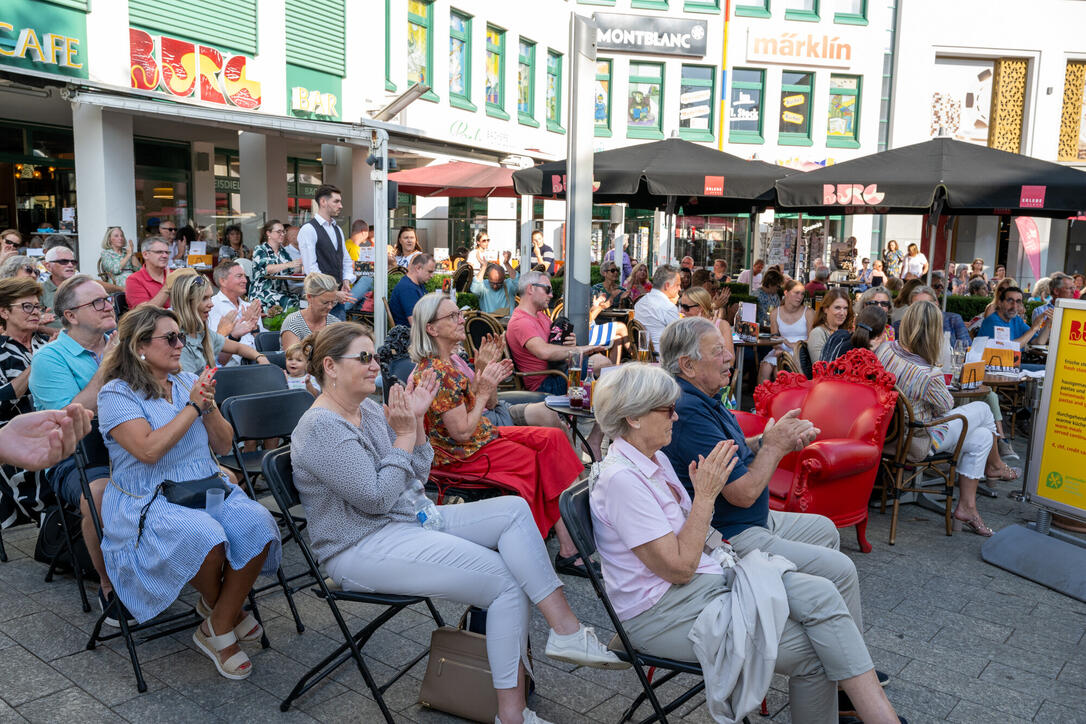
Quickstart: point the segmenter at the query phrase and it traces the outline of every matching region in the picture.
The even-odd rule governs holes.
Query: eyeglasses
[[[464,312],[461,310],[456,310],[456,311],[434,318],[431,323],[436,323],[445,319],[456,317],[460,321],[464,321]]]
[[[162,339],[171,347],[184,346],[186,343],[187,338],[185,333],[181,332],[170,332],[165,335],[149,337],[149,340]]]
[[[538,288],[545,291],[549,295],[553,295],[553,289],[550,285],[538,283],[531,284],[531,286]]]
[[[479,243],[482,243],[489,242],[489,238],[487,237],[483,237],[478,240]]]
[[[268,233],[272,233],[276,234],[285,233],[285,229],[283,228],[273,228],[268,231]]]
[[[603,270],[603,273],[617,273],[619,269],[611,267],[613,268],[607,268]]]
[[[172,232],[176,231],[176,227],[169,227],[161,226],[159,227],[160,231],[171,232]]]
[[[195,275],[193,282],[193,286],[202,287],[208,284],[207,278],[201,275]]]
[[[73,306],[68,309],[73,310],[88,306],[92,306],[95,311],[102,312],[108,308],[113,309],[113,301],[109,296],[104,296],[92,300],[83,304]]]
[[[375,358],[375,354],[367,351],[363,351],[356,355],[349,355],[338,357],[342,360],[356,360],[364,365],[369,365]]]
[[[699,307],[699,305],[695,304],[690,304],[680,303],[680,308],[685,312],[686,312]]]
[[[150,254],[169,254],[169,249],[151,249],[142,253],[145,255]]]
[[[889,301],[882,301],[870,300],[864,303],[865,307],[878,305],[886,309],[890,309],[892,305]]]
[[[28,315],[39,312],[44,309],[43,304],[24,302],[17,305],[11,305],[9,308],[13,309],[17,306],[22,309],[23,312]]]
[[[69,259],[54,259],[51,263],[61,264],[66,265],[75,265],[77,261],[73,258]]]
[[[664,407],[651,408],[650,412],[655,412],[666,413],[667,417],[670,418],[675,415],[676,405],[672,404]]]

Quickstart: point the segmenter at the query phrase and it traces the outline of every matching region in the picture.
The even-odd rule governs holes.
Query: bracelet
[[[268,359],[266,355],[262,353],[260,353],[253,359],[258,360],[262,357],[263,357],[267,360]]]
[[[190,400],[186,403],[186,407],[190,406],[197,412],[197,416],[201,417],[204,413],[202,409],[198,404]]]

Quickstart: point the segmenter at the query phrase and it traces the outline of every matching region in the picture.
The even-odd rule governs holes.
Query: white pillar
[[[260,227],[268,218],[287,219],[286,152],[285,143],[282,138],[254,132],[240,132],[239,137],[239,153],[240,169],[242,228],[247,247],[253,248],[258,241]]]
[[[432,255],[435,249],[441,247],[449,248],[448,220],[449,214],[448,197],[429,197],[417,196],[416,201],[416,226],[418,242],[422,250]],[[395,239],[395,234],[390,234],[390,238]]]
[[[352,206],[355,212],[354,218],[360,218],[364,220],[372,227],[374,223],[373,214],[373,199],[374,191],[371,176],[372,167],[365,162],[368,155],[368,148],[359,147],[352,155],[351,164],[352,188]]]
[[[121,225],[127,238],[137,242],[140,238],[135,209],[135,178],[132,117],[104,110],[100,107],[76,103],[72,105],[77,197],[77,227],[79,234],[78,254],[80,270],[96,277],[96,266],[101,250],[102,236],[108,226]]]
[[[520,234],[519,253],[514,251],[514,257],[519,259],[524,268],[530,268],[532,257],[532,249],[531,236],[534,229],[533,213],[534,203],[534,197],[529,195],[520,197]]]
[[[193,205],[190,215],[195,226],[205,226],[214,224],[214,215],[216,213],[215,198],[214,149],[214,143],[196,141],[191,144],[192,191]]]
[[[507,251],[517,254],[519,236],[517,224],[517,202],[516,198],[498,197],[492,197],[487,200],[487,231],[491,240],[489,248],[491,252],[500,254]]]
[[[544,242],[552,248],[555,260],[565,260],[565,255],[562,243],[562,233],[565,217],[565,201],[544,199],[543,208],[544,215],[543,220]]]

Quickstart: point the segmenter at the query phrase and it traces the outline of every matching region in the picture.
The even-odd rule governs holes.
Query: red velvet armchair
[[[825,515],[839,528],[855,525],[859,547],[865,554],[872,549],[865,536],[870,495],[878,472],[884,439],[895,408],[897,393],[894,389],[895,377],[885,371],[875,355],[868,350],[856,349],[831,363],[815,363],[812,380],[796,373],[780,372],[775,381],[761,384],[754,393],[757,414],[739,414],[739,422],[747,436],[759,433],[769,418],[777,418],[796,407],[802,416],[821,430],[814,443],[783,458],[769,484],[771,509]]]

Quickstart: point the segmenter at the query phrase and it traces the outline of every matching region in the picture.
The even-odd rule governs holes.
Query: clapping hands
[[[0,430],[0,461],[30,471],[41,470],[55,464],[68,457],[73,453],[78,442],[90,431],[92,413],[76,402],[60,410],[51,410],[17,415]]]
[[[691,461],[688,472],[694,488],[695,498],[703,498],[712,501],[718,496],[730,477],[738,460],[736,443],[730,439],[718,442],[707,458],[699,455],[697,461]]]
[[[419,374],[417,383],[413,375],[408,381],[405,391],[414,415],[418,418],[423,418],[429,409],[438,390],[438,384],[436,374],[431,368]]]
[[[499,360],[504,356],[505,342],[505,333],[498,335],[491,333],[484,337],[476,353],[475,362],[475,367],[477,372],[481,372],[490,364]]]
[[[513,372],[513,362],[508,359],[502,359],[488,365],[481,373],[477,374],[475,380],[476,394],[487,399],[496,391],[499,384]]]
[[[418,419],[412,406],[412,398],[401,384],[390,387],[388,403],[383,406],[387,422],[396,435],[397,439],[413,437],[416,431]]]

